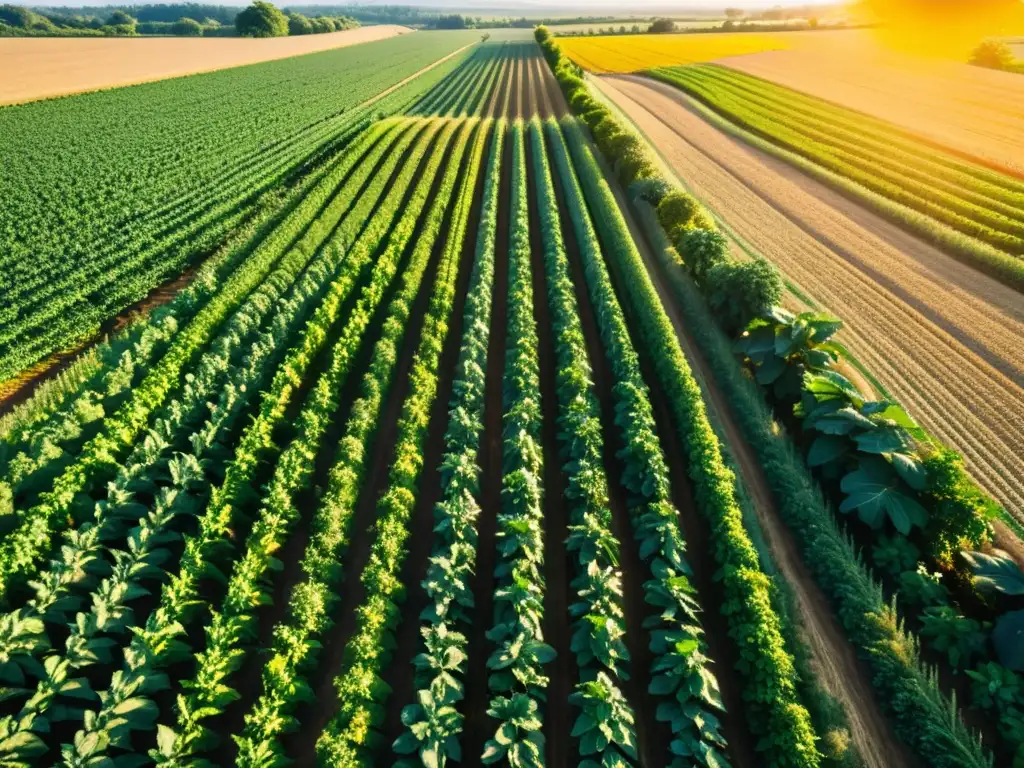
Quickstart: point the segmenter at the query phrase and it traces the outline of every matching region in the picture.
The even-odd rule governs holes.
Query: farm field
[[[975,266],[1024,289],[1024,264],[1018,258],[1024,254],[1024,181],[997,172],[921,142],[920,138],[882,122],[749,76],[713,65],[655,68],[645,73],[690,94],[735,124],[851,182],[850,195],[863,188],[897,205],[889,214],[906,227],[961,254]],[[899,215],[903,208],[922,216]]]
[[[889,122],[948,148],[1010,170],[1019,176],[1024,173],[1024,161],[1019,150],[1024,140],[1024,83],[1014,73],[1002,72],[939,59],[920,59],[882,48],[868,33],[836,33],[828,46],[772,51],[715,62]]]
[[[929,430],[965,454],[973,475],[1019,519],[1024,520],[1024,502],[1018,478],[1024,477],[1019,425],[1024,417],[1024,364],[1019,341],[1024,331],[1024,306],[1018,293],[959,263],[782,162],[752,148],[712,126],[687,106],[686,97],[667,84],[632,77],[601,80],[601,87],[636,122],[674,170],[743,245],[773,261],[814,305],[847,320],[844,343]]]
[[[633,75],[585,76],[540,29],[420,33],[210,74],[0,108],[0,153],[11,191],[0,208],[0,347],[0,765],[97,766],[615,766],[619,768],[990,768],[1024,758],[1015,636],[1024,614],[996,593],[1024,583],[1021,484],[1024,308],[1018,293],[718,127],[724,120],[674,86]],[[738,109],[818,109],[777,88],[749,95],[746,78],[716,66],[692,70],[727,79]]]
[[[117,313],[146,298],[155,287],[193,266],[277,197],[280,185],[378,113],[399,110],[457,66],[476,36],[470,34],[419,34],[279,61],[103,92],[0,109],[0,180],[5,192],[0,207],[0,289],[6,298],[0,311],[0,383],[37,362],[91,337]],[[436,65],[428,74],[390,91],[423,70]]]
[[[411,33],[411,29],[396,25],[379,25],[326,34],[268,39],[221,38],[200,39],[178,38],[129,39],[125,38],[0,38],[0,70],[6,74],[0,84],[0,105],[151,81],[290,57],[374,41]]]
[[[570,117],[536,45],[511,42],[479,46],[396,115],[368,123],[342,139],[245,235],[204,262],[196,279],[169,302],[103,344],[46,397],[28,402],[0,422],[5,535],[0,542],[0,642],[8,688],[0,728],[0,758],[8,764],[131,762],[174,766],[205,758],[218,765],[268,765],[285,756],[303,765],[377,765],[396,754],[434,765],[437,755],[480,755],[489,763],[513,751],[531,764],[567,765],[589,756],[632,765],[666,765],[681,746],[739,766],[754,766],[779,743],[799,743],[809,766],[819,762],[767,586],[755,578],[713,579],[722,566],[760,573],[694,380],[645,273],[634,242],[584,133]],[[731,616],[700,612],[700,602],[738,604]],[[740,672],[740,648],[758,663],[758,675]],[[701,463],[686,460],[690,444],[700,447]],[[655,361],[648,349],[676,350]]]
[[[800,41],[793,39],[808,36],[803,33],[709,33],[697,35],[690,34],[672,35],[632,35],[597,37],[566,37],[559,41],[569,58],[586,70],[597,73],[632,72],[654,67],[707,61],[720,58],[787,48]],[[814,33],[815,36],[832,33]]]

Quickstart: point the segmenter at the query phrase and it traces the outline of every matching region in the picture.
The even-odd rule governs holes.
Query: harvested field
[[[16,38],[0,39],[0,70],[7,75],[0,80],[0,104],[17,103],[50,97],[138,83],[279,59],[358,44],[411,33],[411,29],[397,25],[381,25],[333,33],[264,39],[226,38]]]
[[[877,378],[931,433],[964,453],[973,476],[1020,520],[1024,515],[1024,498],[1018,480],[1024,473],[1022,426],[1024,419],[1024,359],[1019,343],[1024,331],[1024,310],[1019,295],[966,267],[779,161],[764,155],[721,133],[687,108],[687,97],[670,87],[634,76],[599,80],[600,88],[627,112],[696,195],[722,220],[728,233],[775,263],[800,290],[848,322],[841,339]]]
[[[828,34],[828,46],[791,46],[786,50],[775,50],[722,59],[716,62],[889,121],[948,147],[1023,174],[1024,162],[1024,78],[1018,74],[985,69],[938,59],[920,59],[886,50],[866,32]]]

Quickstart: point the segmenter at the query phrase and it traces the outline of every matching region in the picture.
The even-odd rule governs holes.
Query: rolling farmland
[[[584,133],[565,114],[565,103],[534,42],[480,45],[396,116],[373,121],[341,138],[265,217],[202,265],[194,282],[70,369],[54,393],[19,408],[4,421],[2,465],[7,532],[0,544],[0,627],[6,680],[17,680],[0,723],[0,751],[8,764],[136,761],[140,764],[273,764],[285,756],[303,764],[374,765],[393,749],[429,764],[462,753],[532,765],[563,765],[588,756],[624,764],[663,764],[686,750],[751,766],[760,736],[804,750],[793,764],[774,746],[757,750],[780,764],[818,765],[787,648],[763,582],[741,578],[714,581],[717,567],[760,574],[693,377],[681,352],[658,361],[637,350],[674,344],[625,222]],[[701,628],[700,602],[725,599],[740,609]],[[738,649],[748,656],[769,676],[742,673]],[[699,444],[704,463],[685,459],[688,442]]]
[[[0,85],[0,105],[151,81],[284,58],[365,43],[410,33],[410,29],[395,25],[378,25],[322,35],[263,40],[233,38],[221,39],[156,38],[143,41],[127,39],[103,39],[7,38],[0,40],[0,70],[10,74]]]
[[[671,87],[640,78],[608,81],[607,93],[627,111],[675,169],[744,246],[767,257],[800,289],[800,295],[847,321],[847,344],[886,388],[934,433],[966,454],[973,473],[1019,519],[1024,519],[1024,503],[1018,479],[1024,475],[1018,425],[1024,417],[1024,367],[1019,341],[1024,330],[1024,309],[1018,293],[951,260],[948,256],[880,220],[876,215],[704,122]],[[899,343],[899,338],[914,339],[912,346]],[[796,296],[794,308],[808,309]]]
[[[0,314],[0,763],[6,765],[519,766],[986,768],[1024,754],[1014,732],[1016,667],[1003,652],[1015,618],[1000,598],[976,598],[965,556],[994,582],[1012,584],[1017,565],[991,550],[986,515],[1002,514],[997,543],[1011,542],[1008,520],[937,440],[962,449],[970,470],[1009,511],[1019,515],[1020,295],[811,178],[725,134],[677,88],[642,77],[585,78],[541,27],[534,33],[422,33],[260,65],[0,109],[1,154],[20,170],[0,208],[0,253],[10,302]],[[748,79],[725,74],[734,107],[787,114],[818,109],[779,89],[751,94]],[[969,190],[947,209],[969,219],[999,196],[920,160],[913,168]],[[752,33],[728,44],[763,46]],[[956,377],[936,363],[956,356]]]

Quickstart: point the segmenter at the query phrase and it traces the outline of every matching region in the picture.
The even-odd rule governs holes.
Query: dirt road
[[[768,157],[709,125],[688,107],[687,97],[670,87],[632,76],[600,79],[599,85],[633,119],[690,189],[724,222],[725,230],[777,265],[800,290],[847,323],[841,339],[891,393],[932,433],[964,454],[974,477],[1019,519],[1024,520],[1024,387],[1024,302],[1018,294],[955,261],[774,158]]]
[[[236,38],[180,38],[176,37],[124,38],[0,38],[0,104],[16,103],[55,96],[151,81],[272,60],[348,46],[412,33],[411,28],[395,25],[380,25],[333,33],[264,39]]]

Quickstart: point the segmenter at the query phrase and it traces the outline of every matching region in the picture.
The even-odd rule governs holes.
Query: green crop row
[[[442,497],[435,509],[435,537],[426,577],[421,584],[432,602],[421,615],[424,650],[414,660],[417,690],[416,701],[403,707],[402,721],[408,728],[392,747],[400,755],[417,754],[421,765],[440,765],[462,756],[460,738],[464,718],[455,706],[463,697],[467,640],[460,631],[472,626],[474,601],[470,581],[476,562],[480,470],[477,463],[483,429],[488,348],[491,321],[501,161],[506,132],[504,120],[495,122],[486,173],[474,261],[463,318],[464,336],[455,375],[441,473]],[[411,757],[401,764],[406,768],[413,768],[417,763]]]
[[[817,765],[820,760],[808,712],[798,700],[793,660],[784,645],[779,618],[771,604],[769,579],[762,571],[734,495],[734,476],[724,465],[718,443],[707,416],[701,391],[689,368],[672,327],[609,188],[576,122],[569,118],[562,124],[591,209],[614,275],[646,349],[662,351],[652,358],[659,382],[666,391],[674,421],[689,455],[688,473],[694,485],[697,506],[710,523],[714,557],[721,569],[725,600],[720,610],[727,616],[731,636],[740,653],[739,667],[744,679],[744,695],[751,729],[758,735],[765,759],[773,766]]]
[[[489,690],[493,695],[487,714],[498,723],[493,737],[487,742],[481,759],[485,765],[506,761],[521,768],[537,768],[545,763],[541,708],[549,681],[543,670],[555,657],[555,649],[543,642],[542,628],[544,597],[543,489],[538,334],[534,316],[528,210],[528,191],[523,124],[516,120],[510,131],[512,144],[507,341],[503,382],[502,504],[497,516],[494,617],[486,638],[495,646],[487,661]]]
[[[930,181],[916,183],[912,175],[904,171],[889,171],[876,162],[876,156],[858,157],[825,141],[826,132],[811,133],[813,124],[805,118],[794,118],[793,123],[785,122],[782,115],[771,109],[760,109],[750,100],[734,96],[717,84],[693,75],[686,70],[656,69],[648,74],[682,89],[706,103],[740,125],[782,145],[839,174],[847,177],[870,190],[928,216],[962,233],[1017,256],[1024,255],[1024,224],[988,210],[938,188]]]
[[[837,319],[815,315],[792,317],[774,307],[782,289],[748,295],[738,318],[732,299],[709,290],[709,275],[737,270],[727,257],[727,244],[696,201],[663,177],[638,137],[622,140],[615,116],[589,96],[579,76],[562,65],[560,82],[572,92],[570,102],[596,130],[598,143],[613,160],[646,219],[652,238],[671,239],[682,250],[668,249],[665,256],[670,284],[695,280],[713,305],[716,324],[743,335],[738,351],[748,356],[759,383],[789,405],[806,391],[810,399],[801,404],[800,417],[829,420],[828,410],[839,417],[815,452],[816,461],[845,460],[863,451],[893,451],[893,468],[881,467],[870,455],[867,470],[881,475],[885,503],[859,509],[860,517],[887,515],[906,529],[926,522],[914,497],[926,477],[936,514],[929,526],[933,556],[948,559],[964,541],[984,534],[984,518],[993,505],[966,478],[954,455],[942,450],[923,463],[907,447],[927,438],[894,403],[875,404],[856,399],[854,387],[828,368],[841,351],[828,341],[841,324]],[[930,765],[986,765],[985,749],[964,729],[951,702],[939,691],[934,677],[919,667],[917,639],[905,633],[894,612],[886,607],[882,590],[863,573],[861,562],[841,535],[806,470],[792,455],[784,465],[781,445],[793,449],[767,417],[758,426],[752,416],[743,413],[748,440],[755,444],[767,434],[777,441],[774,453],[759,450],[777,502],[803,543],[806,560],[833,603],[857,651],[876,671],[871,680],[899,735]],[[938,597],[945,589],[926,572],[911,568],[900,576],[906,587],[939,602],[930,617],[932,637],[943,640],[943,653],[959,654],[961,664],[976,652],[977,628]],[[887,558],[878,562],[886,572],[908,567],[906,561],[920,552],[907,541],[888,541],[871,551]],[[693,314],[697,286],[677,301],[701,343],[713,329],[706,316]],[[870,498],[857,490],[874,476],[866,471],[842,484],[861,506]],[[744,291],[773,282],[754,261]],[[703,351],[715,363],[719,386],[726,382],[721,341],[716,349]],[[990,667],[983,671],[970,670],[986,685],[1000,686]],[[616,147],[642,151],[647,159],[616,155]],[[853,397],[849,418],[834,412]],[[827,373],[806,378],[802,372],[807,366]],[[1012,699],[1012,679],[1006,680],[1002,697]],[[556,46],[547,46],[555,62],[562,60]],[[1003,719],[1012,725],[1012,707],[1008,707]],[[646,203],[659,206],[656,215]]]
[[[276,563],[275,554],[289,535],[300,517],[295,495],[309,482],[325,431],[338,406],[341,389],[348,376],[363,333],[371,318],[371,312],[398,270],[399,259],[412,234],[446,152],[454,125],[431,122],[417,138],[407,159],[393,152],[387,160],[394,165],[404,159],[388,195],[347,255],[344,265],[347,285],[342,297],[357,286],[360,274],[372,265],[371,278],[332,346],[329,365],[312,387],[296,420],[296,436],[280,455],[240,557],[233,563],[224,600],[205,628],[207,647],[195,656],[195,677],[181,683],[187,693],[179,697],[177,707],[177,730],[162,726],[158,747],[151,755],[160,764],[174,764],[204,750],[214,739],[202,721],[219,712],[235,695],[225,680],[239,667],[244,652],[237,645],[251,632],[257,608],[265,601],[266,579]],[[396,226],[400,205],[422,161],[425,167]],[[377,175],[373,182],[379,198],[390,174]],[[394,231],[380,260],[370,261],[378,246]],[[319,333],[327,334],[328,328],[320,327]]]
[[[603,462],[603,445],[600,412],[559,219],[559,212],[539,118],[529,123],[535,184],[543,246],[543,258],[555,353],[559,456],[567,482],[565,494],[568,504],[570,533],[565,547],[573,561],[574,577],[570,584],[578,599],[568,607],[574,626],[570,647],[576,656],[580,679],[568,701],[580,710],[571,734],[578,738],[580,758],[606,765],[631,766],[638,759],[633,709],[618,687],[618,681],[629,679],[620,563],[620,544],[613,531],[608,485]]]
[[[696,760],[699,765],[724,766],[728,764],[721,751],[726,743],[714,711],[725,711],[702,636],[697,597],[688,577],[692,573],[684,555],[686,547],[679,524],[679,513],[672,503],[668,467],[656,430],[653,410],[623,312],[602,255],[597,235],[558,123],[550,118],[546,129],[576,235],[588,290],[595,309],[598,327],[616,382],[613,392],[616,415],[615,425],[622,437],[623,481],[630,493],[631,520],[640,558],[648,563],[653,577],[644,584],[645,601],[656,611],[645,620],[654,657],[648,689],[659,699],[657,718],[670,724],[672,734],[670,767],[681,768]]]
[[[327,490],[321,499],[311,524],[311,538],[301,561],[303,580],[292,591],[287,618],[275,629],[271,660],[264,669],[262,695],[246,718],[246,727],[238,741],[240,765],[259,765],[270,754],[282,754],[276,738],[293,724],[289,715],[299,692],[307,689],[301,670],[314,658],[319,636],[330,626],[328,611],[335,599],[341,580],[341,564],[349,541],[351,520],[365,476],[365,449],[377,430],[383,403],[391,386],[390,368],[383,362],[395,356],[390,351],[375,359],[363,381],[361,398],[355,403],[339,445],[338,459],[330,472]],[[455,187],[462,159],[472,131],[472,125],[467,123],[461,128],[431,208],[420,230],[408,269],[413,277],[424,269],[439,233]],[[388,283],[382,277],[373,286],[372,291],[381,296]],[[457,202],[452,221],[458,223],[462,211]],[[410,286],[403,297],[413,295]]]
[[[316,743],[319,759],[322,765],[375,766],[372,750],[380,740],[373,730],[380,726],[389,692],[380,677],[391,656],[395,631],[401,619],[399,604],[404,598],[406,588],[400,577],[406,553],[410,517],[416,504],[430,417],[439,384],[438,373],[441,355],[448,335],[471,208],[488,132],[485,128],[478,130],[479,120],[462,121],[461,141],[465,144],[476,131],[438,266],[438,272],[409,374],[410,388],[398,421],[398,435],[389,471],[387,491],[378,501],[369,560],[360,577],[365,595],[355,610],[357,631],[346,642],[341,670],[335,681],[340,707]],[[447,206],[451,200],[455,176],[440,192]]]
[[[901,619],[834,516],[806,468],[804,460],[785,433],[780,432],[758,386],[745,375],[737,361],[732,343],[719,328],[695,284],[686,278],[674,253],[663,245],[658,251],[679,307],[734,412],[769,481],[779,513],[796,536],[804,561],[830,600],[852,644],[872,672],[870,679],[882,709],[889,717],[898,736],[929,765],[945,768],[956,766],[982,768],[991,764],[973,736],[964,726],[953,703],[939,689],[936,678],[920,662],[920,641],[905,631]],[[654,212],[647,208],[647,229],[653,232],[658,223]]]
[[[17,715],[0,726],[6,737],[2,745],[17,745],[16,755],[22,758],[47,749],[38,736],[61,698],[92,702],[97,695],[85,681],[72,678],[72,672],[110,659],[110,635],[125,635],[134,623],[129,603],[148,593],[141,583],[165,576],[162,564],[170,555],[167,545],[180,537],[174,527],[176,518],[198,513],[204,502],[212,462],[227,452],[218,440],[238,418],[246,402],[260,389],[267,365],[282,353],[287,338],[322,295],[328,273],[335,271],[341,254],[331,248],[322,250],[285,298],[290,279],[284,274],[271,275],[255,292],[249,313],[244,308],[234,316],[227,331],[203,358],[179,397],[169,402],[109,485],[105,500],[96,505],[92,521],[65,533],[59,556],[35,583],[36,598],[0,621],[6,631],[1,642],[16,653],[7,662],[31,672],[39,668],[29,661],[52,649],[42,666],[44,672],[33,695]],[[119,727],[119,707],[155,678],[135,640],[125,654],[125,670],[113,679],[98,711],[79,710],[89,723],[82,735],[91,746],[84,756],[78,746],[65,745],[65,754],[94,758],[108,746],[121,746],[131,728]],[[80,602],[77,593],[92,587],[93,603],[90,611],[77,613],[63,651],[54,651],[40,620],[60,626]],[[169,459],[170,450],[183,441],[182,432],[188,432],[192,452]],[[247,335],[261,327],[259,316],[270,308],[272,313],[265,329],[250,346]],[[140,707],[132,716],[137,723],[152,721],[152,708]],[[222,393],[203,424],[207,398],[219,389]],[[140,492],[156,499],[152,510],[132,500]],[[104,573],[106,558],[112,561],[113,573],[96,586],[94,575]],[[119,547],[115,546],[134,516],[138,521]],[[61,720],[75,720],[65,705]]]

